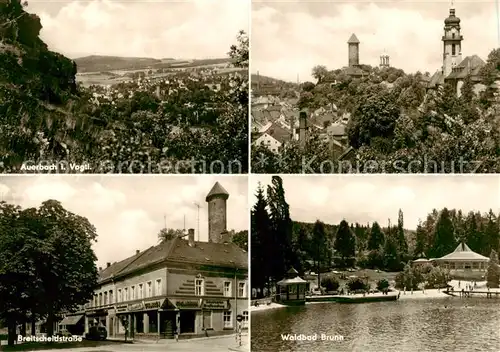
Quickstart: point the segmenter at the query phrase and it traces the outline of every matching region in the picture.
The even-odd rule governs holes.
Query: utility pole
[[[167,229],[167,225],[166,214],[164,214],[164,229]]]
[[[196,202],[194,204],[197,208],[197,227],[198,241],[200,241],[200,221],[199,216],[200,208],[200,204]]]

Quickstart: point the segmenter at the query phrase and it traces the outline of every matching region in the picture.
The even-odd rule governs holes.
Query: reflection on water
[[[253,312],[251,318],[251,348],[253,352],[281,351],[292,352],[345,351],[368,352],[448,352],[452,351],[473,352],[500,351],[500,299],[472,299],[446,298],[430,300],[405,300],[394,302],[381,302],[361,304],[348,304],[326,303],[311,304],[301,307],[292,307]],[[303,334],[307,335],[322,334],[329,336],[343,335],[344,341],[287,341],[282,339],[281,334]]]

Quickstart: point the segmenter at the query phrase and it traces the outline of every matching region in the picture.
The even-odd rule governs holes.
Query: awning
[[[79,321],[83,318],[83,315],[76,315],[72,316],[67,316],[58,324],[61,325],[77,325]]]

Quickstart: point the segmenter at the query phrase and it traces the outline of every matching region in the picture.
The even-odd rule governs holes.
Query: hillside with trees
[[[356,79],[340,69],[329,71],[323,66],[317,66],[312,70],[317,83],[306,82],[301,85],[301,95],[297,105],[301,109],[314,110],[320,107],[329,107],[334,103],[340,113],[346,112],[351,115],[347,130],[348,143],[353,149],[352,156],[347,160],[360,165],[376,162],[378,166],[376,170],[364,169],[356,172],[384,172],[391,173],[426,172],[475,172],[492,173],[500,170],[500,100],[496,86],[500,70],[500,49],[495,49],[489,54],[485,67],[481,70],[482,84],[487,88],[477,96],[473,89],[473,83],[468,76],[461,89],[461,96],[457,97],[456,91],[448,84],[435,90],[428,89],[429,73],[407,74],[399,69],[362,66],[363,76]],[[320,173],[321,162],[332,162],[328,144],[319,140],[317,131],[310,131],[311,135],[303,150],[294,141],[285,147],[279,155],[269,153],[261,147],[254,147],[252,158],[253,172]],[[333,160],[333,165],[328,172],[353,172],[340,168],[340,162]],[[302,159],[314,160],[306,170],[303,166]],[[263,155],[267,162],[262,162]]]
[[[296,222],[291,219],[282,179],[274,175],[271,184],[265,190],[260,184],[256,191],[256,200],[251,213],[251,241],[252,287],[260,289],[268,288],[285,277],[286,272],[293,266],[302,276],[305,272],[327,273],[334,268],[344,269],[353,267],[398,272],[403,271],[408,262],[422,257],[435,258],[441,257],[453,251],[459,243],[464,242],[474,251],[488,257],[493,251],[497,254],[500,244],[500,214],[495,214],[492,209],[488,213],[472,212],[465,214],[459,209],[430,209],[429,214],[422,214],[423,219],[414,230],[406,230],[404,222],[404,213],[400,209],[397,215],[397,222],[385,226],[376,222],[369,224],[350,224],[343,220],[338,224],[328,224],[320,220],[313,223],[304,223]]]
[[[214,172],[231,173],[246,172],[248,168],[248,36],[242,31],[238,34],[235,45],[228,49],[228,60],[241,71],[225,75],[209,74],[198,77],[182,72],[162,80],[151,81],[139,79],[108,87],[98,86],[84,87],[76,83],[75,78],[78,68],[75,62],[49,49],[39,36],[42,25],[38,16],[26,12],[19,0],[0,2],[0,172],[20,172],[24,163],[52,165],[62,161],[66,164],[88,164],[92,173],[207,173]]]

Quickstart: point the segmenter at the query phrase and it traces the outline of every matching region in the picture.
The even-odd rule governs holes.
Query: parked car
[[[70,337],[73,335],[66,329],[61,329],[57,334],[57,336],[62,337]]]
[[[88,340],[106,340],[107,338],[107,332],[105,327],[99,326],[93,326],[89,328],[89,332],[84,337]]]

